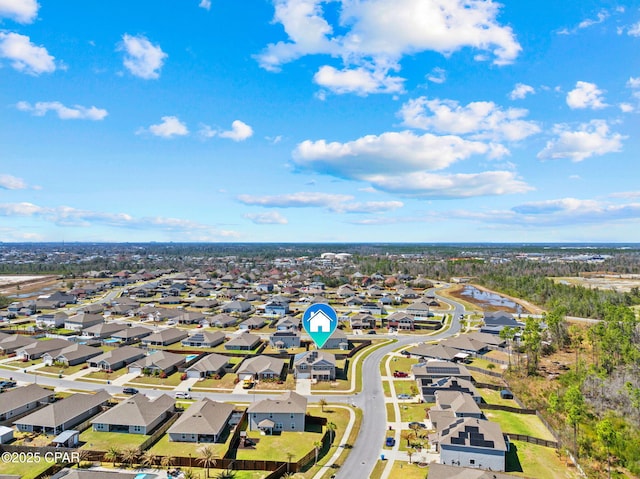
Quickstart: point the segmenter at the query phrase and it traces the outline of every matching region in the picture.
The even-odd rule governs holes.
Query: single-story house
[[[153,346],[166,346],[180,341],[189,335],[186,331],[175,328],[166,328],[144,337],[141,341],[142,344],[148,347]]]
[[[67,318],[65,322],[64,328],[69,330],[80,331],[97,324],[103,323],[104,319],[102,315],[81,312]]]
[[[167,431],[169,437],[169,441],[184,442],[209,443],[221,442],[234,410],[234,405],[204,398],[191,405]]]
[[[62,307],[68,304],[77,304],[77,298],[76,296],[59,291],[58,291],[49,295],[46,299],[49,301],[55,302],[58,306],[56,307]]]
[[[440,343],[445,346],[450,347],[474,356],[487,352],[489,348],[487,344],[468,337],[467,335],[459,335],[461,336],[447,338]]]
[[[36,326],[43,329],[50,328],[58,328],[64,326],[65,322],[68,318],[67,314],[63,312],[56,312],[52,313],[40,314],[36,319]]]
[[[83,363],[92,358],[102,354],[102,350],[98,348],[77,343],[73,343],[63,348],[55,351],[48,352],[42,355],[43,362],[48,365],[52,365],[56,363],[62,364],[66,366],[74,366],[78,364]]]
[[[294,431],[303,432],[305,428],[305,420],[307,405],[307,398],[292,391],[288,391],[281,396],[275,399],[268,398],[252,403],[247,410],[249,430],[251,431],[260,430],[271,433],[275,431]]]
[[[229,357],[220,354],[212,353],[205,356],[190,366],[185,371],[188,378],[202,378],[217,375],[223,376],[225,369],[229,363]]]
[[[419,363],[412,366],[412,372],[416,380],[420,381],[422,379],[433,381],[442,378],[453,377],[472,380],[472,376],[469,370],[462,364],[447,361],[431,360],[424,363]]]
[[[296,355],[294,361],[294,374],[297,379],[313,379],[321,381],[334,381],[336,378],[336,362],[335,355],[321,350],[314,350]]]
[[[125,346],[104,353],[88,360],[89,367],[97,367],[104,370],[117,370],[145,356],[145,351],[135,347],[129,346]]]
[[[333,349],[348,350],[350,347],[349,341],[346,335],[342,330],[336,329],[329,337],[321,349]]]
[[[71,429],[101,411],[103,406],[111,400],[111,396],[104,390],[100,390],[93,394],[76,393],[61,400],[47,406],[17,420],[14,424],[20,432],[41,432],[48,435],[50,434],[57,435],[66,430]]]
[[[281,331],[285,330],[300,331],[301,327],[301,317],[294,318],[289,316],[281,317],[276,324],[276,330]]]
[[[180,324],[199,324],[206,319],[203,313],[197,312],[185,312],[174,318],[174,320]]]
[[[433,381],[424,379],[418,380],[418,387],[421,397],[424,402],[435,402],[435,394],[439,391],[458,391],[470,395],[476,403],[480,403],[482,401],[482,397],[473,383],[469,380],[452,377],[445,377]]]
[[[456,418],[461,417],[471,417],[480,419],[484,419],[484,415],[476,402],[471,395],[460,391],[440,390],[435,392],[436,405],[430,409],[433,411],[443,411],[448,410],[452,412]]]
[[[217,314],[210,318],[209,321],[210,326],[225,328],[230,327],[234,325],[238,322],[238,318],[231,316],[227,314]]]
[[[272,347],[278,349],[283,349],[296,348],[300,347],[301,338],[298,332],[294,331],[286,331],[276,331],[269,336],[269,342]]]
[[[197,308],[210,309],[214,308],[219,305],[218,301],[214,299],[201,299],[197,301],[196,301],[191,304],[192,307]],[[208,295],[209,294],[207,290],[206,295]],[[196,293],[195,292],[196,296],[198,295],[197,291]],[[206,291],[204,290],[198,290],[201,291]]]
[[[265,304],[265,314],[270,315],[284,316],[290,313],[290,308],[288,302],[284,301],[271,301]]]
[[[154,374],[157,373],[164,373],[168,375],[172,373],[185,363],[186,356],[159,350],[141,358],[136,360],[129,364],[127,372],[140,374],[147,370]]]
[[[265,326],[266,322],[265,318],[258,316],[253,316],[240,323],[238,327],[240,330],[244,330],[259,329]]]
[[[224,348],[228,350],[254,350],[259,346],[260,342],[260,337],[247,332],[244,332],[240,334],[235,336],[231,340],[224,344]]]
[[[245,359],[236,372],[237,376],[241,380],[249,378],[254,379],[279,379],[282,375],[285,364],[283,359],[267,356],[257,356]]]
[[[212,348],[222,344],[225,340],[225,334],[220,331],[210,332],[212,331],[200,331],[188,336],[182,340],[181,344],[186,347],[195,347]]]
[[[56,338],[53,338],[48,340],[41,340],[27,345],[17,350],[16,351],[16,359],[25,361],[38,359],[42,357],[42,355],[48,352],[57,351],[73,344],[68,340]]]
[[[252,308],[251,304],[245,301],[232,301],[222,306],[222,313],[246,313],[251,312]]]
[[[10,335],[0,339],[0,352],[3,354],[10,354],[21,348],[37,342],[37,341],[34,337],[16,334]]]
[[[13,440],[14,436],[14,431],[12,428],[4,426],[0,426],[0,444],[5,444]]]
[[[36,384],[30,384],[26,386],[10,389],[1,394],[2,398],[0,402],[0,421],[5,421],[28,411],[36,409],[42,405],[50,403],[54,400],[55,394],[53,390],[44,388]]]
[[[153,400],[142,394],[135,394],[97,417],[91,421],[93,430],[99,432],[114,432],[149,435],[175,411],[175,399],[164,393]]]
[[[476,331],[465,335],[469,338],[486,344],[492,348],[502,348],[506,347],[506,341],[500,338],[499,335],[492,334]]]
[[[125,344],[129,344],[137,342],[153,333],[153,330],[140,326],[133,326],[114,333],[111,336],[112,339],[116,339]]]
[[[429,471],[426,479],[514,479],[514,476],[510,474],[505,474],[491,470],[478,469],[474,469],[456,466],[446,465],[433,462],[429,464]]]
[[[446,361],[452,361],[463,360],[469,355],[457,349],[452,348],[440,343],[436,344],[428,344],[422,343],[415,347],[409,349],[408,352],[413,356],[428,359],[434,359]]]
[[[97,324],[87,328],[82,331],[82,335],[85,336],[92,337],[100,339],[105,339],[111,337],[111,335],[127,328],[127,325],[124,323],[110,322],[111,323],[103,323]]]

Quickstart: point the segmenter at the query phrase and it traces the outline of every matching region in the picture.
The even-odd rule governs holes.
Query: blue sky
[[[0,241],[366,241],[379,242],[516,241],[530,242],[640,241],[640,9],[636,2],[583,1],[493,2],[486,0],[252,0],[108,1],[0,0]]]

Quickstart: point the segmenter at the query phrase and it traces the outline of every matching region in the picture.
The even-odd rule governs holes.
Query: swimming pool
[[[103,342],[106,344],[111,344],[120,342],[120,340],[115,338],[108,338],[110,339],[105,339]]]
[[[198,357],[198,355],[196,354],[191,354],[186,356],[186,361],[187,363]]]

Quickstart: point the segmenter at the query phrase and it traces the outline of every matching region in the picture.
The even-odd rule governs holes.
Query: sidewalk
[[[332,404],[331,407],[338,407],[346,409],[349,411],[350,415],[349,421],[344,433],[334,453],[325,464],[322,465],[318,472],[314,475],[312,479],[321,479],[325,475],[327,467],[328,469],[336,462],[340,455],[344,450],[350,434],[353,427],[356,419],[356,415],[352,408]],[[334,443],[339,438],[334,437]]]

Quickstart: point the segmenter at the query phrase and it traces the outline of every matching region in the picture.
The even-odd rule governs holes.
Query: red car
[[[396,370],[393,374],[394,377],[399,378],[404,378],[409,377],[409,374],[405,372],[399,371]]]

